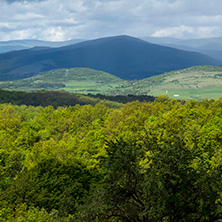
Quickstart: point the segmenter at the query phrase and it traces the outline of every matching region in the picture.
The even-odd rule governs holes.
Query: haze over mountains
[[[24,40],[18,40],[4,41],[0,41],[0,53],[10,52],[11,51],[29,49],[35,47],[60,47],[78,43],[84,41],[83,39],[74,39],[66,41],[56,42],[45,41],[37,40],[26,39]]]
[[[165,37],[144,37],[143,40],[156,44],[175,48],[188,51],[193,51],[202,53],[212,57],[218,60],[222,60],[222,37],[212,38],[191,39],[186,39],[184,40],[175,38]]]
[[[185,51],[169,47],[150,43],[140,39],[128,36],[116,36],[86,41],[66,46],[56,48],[40,47],[16,51],[0,54],[0,80],[12,80],[25,78],[47,71],[54,69],[80,67],[86,67],[108,72],[123,79],[142,79],[151,76],[170,71],[197,65],[221,65],[222,63],[206,55],[200,53]]]

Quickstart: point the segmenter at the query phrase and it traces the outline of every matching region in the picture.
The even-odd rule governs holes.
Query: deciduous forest
[[[125,104],[118,108],[111,107],[102,102],[92,105],[80,105],[59,107],[47,106],[36,106],[4,104],[0,104],[0,222],[47,222],[62,221],[69,222],[73,221],[106,222],[149,222],[162,221],[167,222],[214,221],[222,217],[222,100],[182,101],[171,100],[164,96],[160,96],[153,102],[142,102],[136,101]]]

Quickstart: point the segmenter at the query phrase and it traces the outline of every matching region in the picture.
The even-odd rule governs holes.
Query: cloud
[[[209,37],[222,35],[222,0],[216,0],[212,1],[206,0],[142,0],[138,1],[132,0],[46,0],[6,0],[0,2],[0,40],[6,40],[22,38],[34,38],[46,40],[60,41],[75,38],[91,39],[105,36],[125,34],[136,36],[172,36],[181,38],[200,37]]]
[[[216,27],[198,27],[196,28],[188,26],[182,26],[184,25],[177,27],[168,27],[157,31],[150,36],[155,37],[167,37],[172,36],[170,37],[185,38],[183,37],[190,38],[200,38],[204,36],[208,35],[208,33],[211,33],[217,29]]]
[[[175,27],[168,27],[157,31],[153,34],[150,36],[155,37],[163,37],[172,36],[183,37],[185,33],[192,33],[194,32],[194,28],[193,27],[185,26],[181,25],[183,26]]]
[[[35,1],[46,1],[44,0],[5,0],[5,2],[10,4],[13,3],[18,2],[25,3],[29,3]]]

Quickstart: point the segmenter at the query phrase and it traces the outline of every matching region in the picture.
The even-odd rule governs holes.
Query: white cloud
[[[174,37],[178,37],[180,38],[184,36],[184,33],[192,33],[194,32],[194,28],[193,27],[183,26],[184,25],[177,27],[169,27],[159,30],[158,30],[150,36],[155,37],[165,37],[169,36]]]
[[[63,41],[64,39],[65,33],[61,27],[59,26],[57,27],[52,27],[47,30],[46,29],[47,36],[45,38],[46,40],[53,41]]]
[[[184,25],[177,27],[168,27],[157,31],[150,36],[155,37],[170,37],[181,38],[185,37],[190,38],[198,38],[213,37],[208,34],[211,33],[217,29],[217,27],[196,27],[182,26]]]
[[[216,0],[212,1],[206,0],[142,0],[137,1],[133,0],[45,0],[7,0],[8,4],[4,0],[0,0],[0,40],[5,40],[23,38],[36,38],[46,40],[63,40],[75,38],[81,38],[88,39],[111,35],[126,34],[137,36],[174,36],[182,38],[203,37],[208,37],[222,35],[222,0]]]

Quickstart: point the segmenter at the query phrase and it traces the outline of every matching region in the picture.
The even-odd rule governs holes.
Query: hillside
[[[222,67],[206,66],[198,66],[192,67],[186,69],[174,71],[156,76],[151,77],[140,81],[134,82],[134,85],[130,84],[124,89],[126,94],[127,93],[147,94],[154,95],[167,94],[170,98],[187,99],[195,99],[200,100],[203,98],[218,98],[222,96]]]
[[[21,90],[25,91],[42,90],[40,89],[49,90],[63,90],[71,92],[80,93],[104,93],[108,91],[112,90],[119,86],[123,81],[123,80],[115,76],[105,72],[91,69],[87,68],[74,68],[70,69],[62,69],[54,70],[44,73],[28,78],[20,80],[10,81],[6,81],[0,82],[0,89]]]
[[[58,48],[47,49],[47,48],[36,50],[31,49],[5,53],[0,55],[0,80],[13,80],[26,78],[44,72],[54,69],[81,67],[91,68],[111,73],[114,75],[123,79],[142,79],[151,76],[170,71],[184,68],[196,65],[201,65],[205,64],[212,65],[217,65],[221,63],[203,54],[192,52],[188,52],[172,48],[149,43],[145,41],[132,37],[126,36],[117,36],[115,37],[111,37],[98,39]]]

